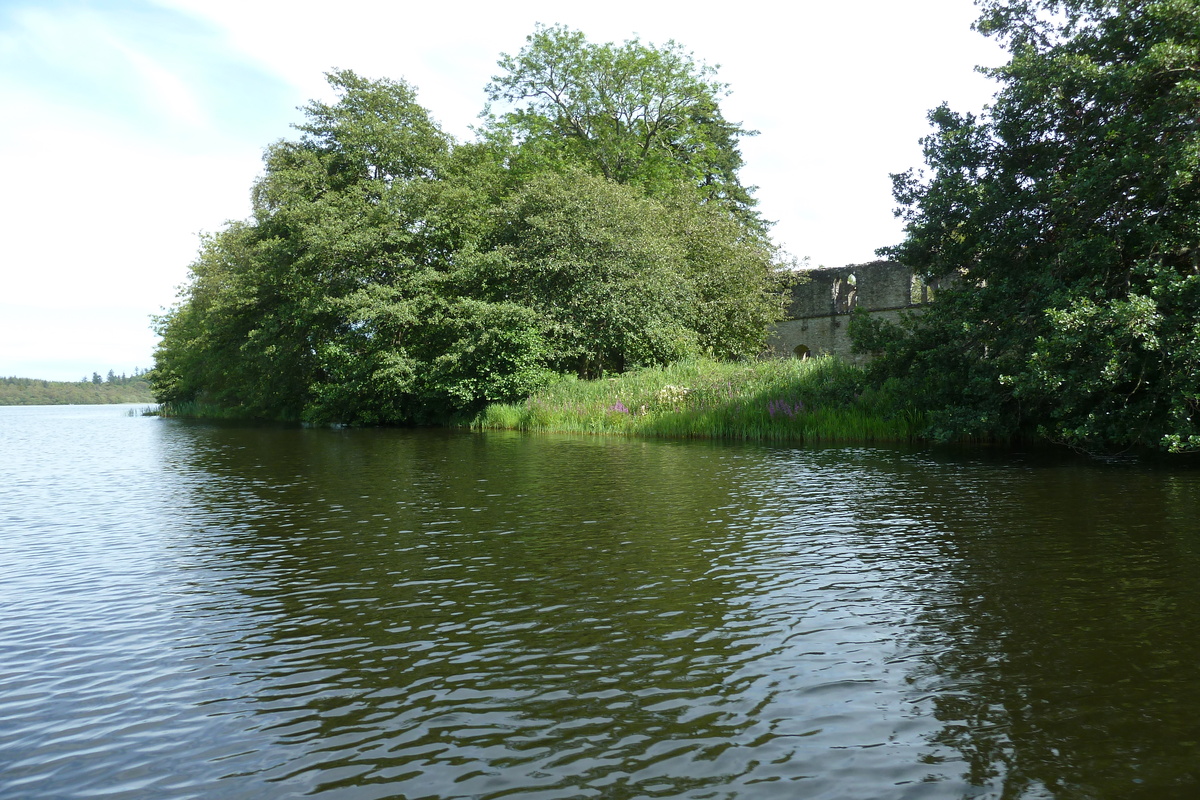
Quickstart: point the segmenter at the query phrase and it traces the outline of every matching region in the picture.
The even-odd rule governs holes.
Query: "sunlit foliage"
[[[859,344],[884,356],[876,363],[880,376],[901,383],[915,403],[931,412],[932,432],[941,437],[1039,435],[1083,449],[1102,452],[1144,445],[1182,451],[1200,447],[1200,129],[1200,4],[1178,0],[1115,3],[1096,0],[986,0],[977,28],[1007,44],[1012,59],[989,73],[1001,83],[994,103],[980,118],[940,107],[929,115],[935,131],[923,141],[928,171],[894,175],[895,193],[908,227],[906,241],[886,252],[942,284],[938,302],[903,330],[859,323]]]
[[[328,75],[338,102],[306,105],[298,139],[279,141],[265,150],[265,172],[253,188],[253,216],[206,237],[176,306],[159,318],[154,388],[160,401],[222,410],[225,415],[331,423],[371,424],[439,421],[493,402],[522,398],[563,372],[588,377],[709,353],[728,358],[749,355],[761,350],[767,327],[780,313],[782,299],[763,225],[751,211],[752,199],[736,182],[738,128],[721,122],[710,71],[673,44],[661,50],[629,42],[641,55],[646,80],[659,80],[663,69],[691,94],[679,96],[686,122],[663,122],[650,159],[634,171],[598,169],[594,149],[575,147],[566,131],[555,159],[542,158],[553,144],[551,130],[501,136],[501,123],[477,142],[453,142],[417,102],[415,89],[402,81],[368,80],[346,70]],[[579,70],[596,69],[595,47],[563,29],[538,29],[523,57],[546,35],[565,36],[581,48],[564,56],[580,59]],[[609,140],[640,135],[632,130],[605,133],[605,147],[625,152],[629,144]],[[716,137],[703,146],[697,130]]]

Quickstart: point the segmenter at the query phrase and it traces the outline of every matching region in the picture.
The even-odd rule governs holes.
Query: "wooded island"
[[[679,44],[595,44],[565,27],[538,27],[518,54],[502,56],[476,140],[462,143],[442,132],[406,82],[366,79],[346,70],[329,74],[338,102],[307,104],[297,138],[270,145],[253,196],[253,216],[206,237],[180,302],[156,322],[162,338],[152,379],[157,398],[182,413],[350,424],[408,424],[471,420],[493,403],[518,404],[561,383],[708,359],[739,362],[758,357],[797,271],[773,246],[752,194],[739,180],[739,139],[752,133],[720,112],[727,87]],[[895,324],[860,318],[850,324],[857,349],[874,357],[866,370],[829,370],[821,380],[848,380],[847,404],[871,396],[873,413],[936,440],[1040,438],[1095,452],[1144,447],[1183,452],[1200,448],[1200,114],[1200,5],[1186,0],[1114,4],[1097,0],[983,0],[976,28],[1008,46],[1010,62],[988,72],[1000,84],[994,103],[978,117],[940,107],[929,114],[934,130],[924,141],[926,170],[892,176],[907,238],[880,251],[940,286],[935,303]]]

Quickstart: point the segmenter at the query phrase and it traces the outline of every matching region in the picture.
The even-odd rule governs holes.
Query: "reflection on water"
[[[1196,696],[1200,609],[1196,473],[1005,453],[792,447],[428,431],[256,429],[124,416],[112,408],[0,409],[0,797],[93,797],[600,798],[1004,798],[1189,797],[1200,779],[1200,699]]]

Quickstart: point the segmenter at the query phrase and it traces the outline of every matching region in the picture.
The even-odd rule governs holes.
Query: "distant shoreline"
[[[13,377],[0,378],[0,406],[63,405],[100,405],[134,403],[156,403],[148,382],[142,376],[132,378],[119,378],[99,383],[78,381],[74,382],[50,381],[38,379]]]

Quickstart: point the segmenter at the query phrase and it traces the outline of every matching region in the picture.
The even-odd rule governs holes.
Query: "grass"
[[[519,404],[493,404],[484,409],[471,423],[474,428],[554,432],[812,442],[886,442],[914,440],[924,425],[921,416],[894,398],[866,389],[863,370],[834,358],[727,363],[703,360],[683,362],[664,368],[650,368],[594,381],[563,379]]]

